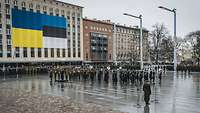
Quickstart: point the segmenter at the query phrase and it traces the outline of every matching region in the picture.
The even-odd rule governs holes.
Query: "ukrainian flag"
[[[19,47],[38,48],[54,48],[52,47],[59,48],[65,48],[67,47],[67,43],[66,28],[67,22],[66,18],[62,17],[55,16],[51,16],[44,14],[37,13],[23,10],[15,9],[16,8],[12,9],[12,41],[13,47]],[[56,40],[59,40],[60,44],[55,43]]]

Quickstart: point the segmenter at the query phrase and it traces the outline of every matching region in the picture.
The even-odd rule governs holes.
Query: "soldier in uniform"
[[[143,86],[144,96],[144,100],[147,106],[148,104],[149,106],[149,102],[151,93],[151,89],[149,81],[145,81]]]
[[[108,83],[109,75],[109,73],[106,69],[104,76],[104,80],[107,84]]]
[[[62,68],[61,73],[61,80],[63,83],[64,79],[64,70]]]
[[[53,74],[52,70],[50,70],[49,77],[50,77],[50,81],[54,80],[53,79]]]

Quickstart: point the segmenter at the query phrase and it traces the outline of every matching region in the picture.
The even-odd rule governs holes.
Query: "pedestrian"
[[[144,100],[147,106],[148,104],[149,106],[149,102],[151,93],[151,89],[150,84],[148,80],[147,79],[144,83],[143,87],[144,95]]]

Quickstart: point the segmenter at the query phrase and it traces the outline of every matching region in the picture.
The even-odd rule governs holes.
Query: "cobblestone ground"
[[[122,113],[118,111],[114,111],[107,106],[103,106],[87,103],[89,104],[81,104],[73,102],[69,97],[64,97],[48,95],[37,94],[35,93],[9,88],[1,88],[0,93],[0,113]]]

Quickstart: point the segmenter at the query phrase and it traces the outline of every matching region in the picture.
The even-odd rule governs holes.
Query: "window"
[[[68,48],[68,57],[71,57],[71,50],[72,49]]]
[[[33,4],[32,3],[30,4],[29,5],[30,10],[33,10]]]
[[[14,6],[17,6],[18,2],[17,0],[14,0]]]
[[[50,8],[49,11],[51,16],[53,16],[53,8]]]
[[[6,24],[11,24],[10,19],[6,19]]]
[[[23,48],[23,57],[26,58],[27,56],[27,48]]]
[[[5,3],[8,4],[9,4],[10,0],[5,0]]]
[[[12,52],[11,47],[10,45],[7,45],[7,57],[11,57],[11,50]]]
[[[73,48],[73,57],[76,57],[76,50],[77,49]]]
[[[56,9],[55,12],[56,16],[59,16],[59,9]]]
[[[70,16],[67,16],[67,19],[70,20]]]
[[[45,56],[46,57],[48,57],[48,48],[44,48]]]
[[[78,56],[80,59],[81,55],[80,48],[78,48]]]
[[[67,56],[65,55],[66,53],[64,48],[62,51],[62,56],[65,57]]]
[[[6,14],[8,14],[9,16],[10,12],[10,8],[8,8],[10,7],[6,8]]]
[[[86,53],[86,60],[88,60],[88,53]]]
[[[25,8],[26,7],[26,3],[24,2],[22,2],[21,6],[22,4],[22,8]]]
[[[37,13],[40,13],[40,5],[36,5],[36,9]]]
[[[47,7],[45,5],[43,8],[43,11],[47,11]]]
[[[65,15],[65,14],[64,10],[61,10],[61,14],[63,18]]]
[[[8,35],[12,34],[10,32],[10,29],[6,29],[6,34]]]
[[[35,57],[35,49],[33,48],[31,48],[31,57]]]
[[[11,39],[7,39],[7,45],[11,45]]]
[[[16,58],[20,57],[20,52],[19,47],[16,47],[15,50],[15,57],[18,57]]]
[[[40,58],[42,56],[41,53],[41,48],[38,48],[38,57]]]
[[[72,17],[72,20],[75,21],[75,17]]]
[[[43,8],[43,13],[46,14],[47,14],[47,7],[45,5]]]
[[[57,52],[57,57],[60,57],[60,49],[58,47]]]
[[[54,57],[54,48],[51,48],[51,57]]]

